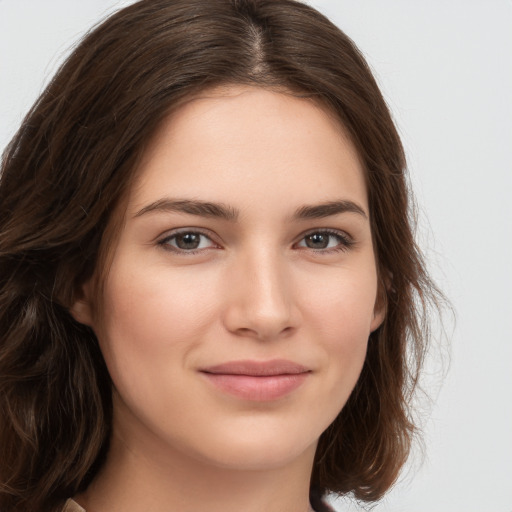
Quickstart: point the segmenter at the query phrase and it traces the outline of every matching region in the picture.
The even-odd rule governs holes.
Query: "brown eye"
[[[315,233],[305,237],[306,246],[313,249],[323,249],[328,247],[330,239],[333,236],[328,234],[322,233]]]
[[[184,231],[167,237],[158,243],[167,249],[179,252],[181,251],[191,253],[198,250],[214,247],[215,245],[209,237],[201,232]]]
[[[352,246],[354,242],[349,236],[342,232],[320,231],[319,231],[306,234],[298,244],[298,247],[310,249],[327,253],[334,251],[348,250]]]
[[[201,239],[201,235],[197,233],[186,233],[180,234],[175,236],[176,246],[181,249],[185,250],[196,249],[199,247]]]

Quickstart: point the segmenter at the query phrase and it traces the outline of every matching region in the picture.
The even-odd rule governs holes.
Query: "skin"
[[[208,512],[257,512],[307,511],[309,482],[317,440],[343,407],[361,372],[369,335],[383,320],[384,312],[376,306],[377,278],[363,171],[356,150],[332,116],[311,100],[259,88],[232,87],[210,91],[184,104],[165,121],[146,152],[128,201],[125,222],[113,251],[112,265],[105,283],[101,318],[94,314],[92,283],[84,286],[83,297],[71,308],[75,317],[95,330],[115,387],[113,437],[106,463],[87,491],[76,499],[90,512],[169,511],[200,512],[208,502]],[[277,400],[244,400],[216,388],[200,370],[206,367],[235,360],[267,361],[284,358],[309,369],[301,385]],[[155,207],[168,199],[199,200],[221,204],[238,213],[236,221]],[[348,201],[356,209],[315,218],[293,218],[297,208],[333,201]],[[199,244],[195,252],[184,245],[183,230]],[[183,237],[173,237],[178,229]]]

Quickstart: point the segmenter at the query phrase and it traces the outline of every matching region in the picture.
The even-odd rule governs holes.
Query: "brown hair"
[[[416,384],[428,338],[427,307],[437,297],[413,238],[403,149],[388,110],[368,66],[351,40],[316,10],[292,0],[142,0],[114,14],[84,38],[37,101],[3,155],[0,195],[0,505],[2,512],[57,510],[66,498],[86,488],[104,459],[108,446],[112,412],[110,379],[93,332],[73,320],[68,310],[80,285],[102,265],[101,252],[109,243],[113,214],[131,185],[140,154],[164,117],[183,100],[209,87],[225,84],[247,84],[284,89],[312,97],[326,105],[348,131],[364,164],[380,282],[380,295],[388,310],[383,325],[371,335],[363,372],[345,407],[319,440],[311,483],[312,493],[352,493],[361,500],[376,501],[394,482],[408,454],[414,429],[408,412],[411,394]]]

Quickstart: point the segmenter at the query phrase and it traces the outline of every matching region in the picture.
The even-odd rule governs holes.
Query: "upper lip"
[[[200,370],[205,373],[231,375],[264,376],[287,375],[306,373],[311,370],[304,366],[294,362],[282,359],[277,360],[263,361],[243,360],[227,362],[203,368]]]

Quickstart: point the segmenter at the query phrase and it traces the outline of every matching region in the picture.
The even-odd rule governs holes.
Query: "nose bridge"
[[[263,339],[272,338],[295,326],[296,321],[295,308],[292,285],[285,259],[276,249],[266,246],[260,246],[241,254],[233,268],[232,285],[232,293],[227,316],[229,329],[241,333],[248,333]]]

